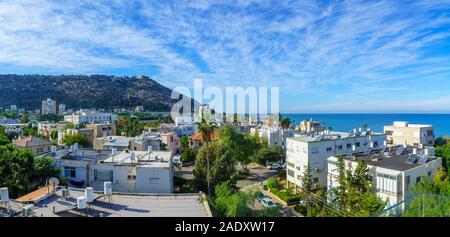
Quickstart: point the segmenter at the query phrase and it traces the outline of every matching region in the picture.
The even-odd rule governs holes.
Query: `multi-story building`
[[[320,122],[316,121],[314,121],[312,119],[308,120],[302,120],[299,126],[299,131],[307,133],[314,132],[321,132],[327,129],[326,127],[322,126],[321,126]]]
[[[416,147],[399,145],[394,147],[388,147],[380,149],[375,149],[370,152],[362,153],[356,153],[344,156],[345,169],[352,172],[356,168],[358,160],[362,160],[368,165],[368,174],[373,183],[374,191],[380,198],[387,201],[389,206],[391,206],[406,199],[410,196],[409,188],[415,183],[419,182],[422,177],[432,178],[436,172],[442,165],[442,158],[434,157],[434,149],[431,147],[420,148]],[[339,186],[337,164],[338,160],[338,156],[332,156],[328,158],[328,182],[327,187],[329,190]]]
[[[13,141],[13,144],[18,147],[31,149],[34,155],[35,154],[40,154],[45,153],[50,151],[51,149],[52,144],[48,141],[35,136],[30,136],[26,137],[22,137],[18,139]]]
[[[65,128],[69,123],[64,121],[62,121],[55,123],[50,122],[46,121],[40,121],[42,122],[38,122],[38,133],[39,135],[43,135],[45,137],[49,137],[52,131],[56,131],[60,132],[64,130]]]
[[[58,113],[60,114],[64,114],[64,113],[66,110],[65,104],[60,104],[58,107]]]
[[[110,123],[115,122],[118,118],[118,116],[114,114],[108,113],[103,113],[92,111],[85,111],[81,110],[77,112],[77,113],[69,115],[64,116],[64,120],[73,124],[76,125],[84,123]]]
[[[11,111],[17,111],[18,110],[17,105],[11,105],[10,108]]]
[[[268,146],[278,146],[284,149],[285,149],[285,146],[287,138],[295,136],[293,135],[299,132],[298,131],[290,129],[282,129],[278,127],[268,127],[264,126],[262,127],[251,127],[250,130],[250,134],[254,135],[258,134],[258,136],[262,139],[266,140]]]
[[[89,178],[92,188],[99,190],[103,190],[104,182],[107,181],[112,182],[113,191],[120,192],[147,193],[173,193],[173,172],[172,155],[170,151],[128,151],[128,150],[116,154],[114,153],[105,160],[91,165]]]
[[[94,138],[98,138],[110,136],[115,136],[116,134],[116,126],[114,123],[110,123],[102,124],[97,123],[93,124],[86,124],[86,128],[93,129],[93,134]]]
[[[179,152],[180,140],[180,139],[175,133],[171,132],[167,133],[163,133],[160,135],[161,139],[161,143],[165,144],[167,150],[172,152],[172,156],[173,155]]]
[[[309,166],[312,171],[313,188],[325,187],[327,183],[327,157],[349,154],[356,152],[362,152],[383,146],[386,140],[386,134],[376,133],[369,130],[365,131],[354,129],[351,133],[341,132],[333,132],[326,130],[320,133],[319,132],[300,135],[296,134],[292,138],[287,138],[286,147],[287,179],[289,187],[293,184],[294,188],[301,187],[301,176],[303,175],[305,167]]]
[[[116,136],[105,136],[107,137],[96,138],[94,141],[94,149],[99,150],[111,150],[122,151],[129,150],[130,148],[130,142],[135,139],[134,137]]]
[[[56,101],[50,99],[50,98],[46,98],[48,99],[42,101],[42,114],[55,113],[56,115]]]
[[[435,140],[434,130],[432,125],[410,124],[404,121],[395,121],[392,125],[384,127],[384,131],[387,135],[388,145],[401,145],[420,146],[418,145],[427,146],[434,146],[434,138]]]
[[[158,151],[160,150],[160,146],[161,140],[157,135],[149,131],[144,131],[141,135],[136,137],[135,139],[130,141],[130,150],[137,151],[145,151],[149,149],[150,146],[152,151]]]

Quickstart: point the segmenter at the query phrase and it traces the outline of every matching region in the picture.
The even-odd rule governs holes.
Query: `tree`
[[[277,216],[278,210],[276,209],[268,209],[256,211],[251,208],[255,202],[256,196],[254,192],[245,192],[237,190],[230,181],[225,183],[215,186],[215,198],[211,199],[212,206],[215,212],[215,216],[224,217],[264,217]]]
[[[219,143],[214,142],[207,146],[201,147],[199,151],[195,160],[195,164],[193,174],[197,183],[199,187],[203,188],[206,187],[208,191],[212,191],[208,188],[208,184],[212,186],[228,181],[232,175],[236,172],[235,161],[232,157],[230,151],[224,149],[224,147]]]
[[[289,117],[281,117],[280,121],[281,125],[282,128],[284,129],[288,129],[290,126],[292,121],[291,120]]]
[[[0,146],[6,145],[11,143],[10,139],[6,136],[4,135],[0,135]]]
[[[52,130],[54,131],[51,131],[50,135],[50,139],[53,141],[56,141],[58,138],[58,131],[56,130]]]
[[[0,146],[0,187],[8,187],[11,197],[15,198],[35,190],[39,186],[44,185],[46,180],[51,177],[59,177],[60,171],[51,165],[51,158],[35,158],[30,149],[17,148],[11,144],[4,146]]]
[[[252,160],[256,163],[260,164],[261,165],[267,165],[268,162],[277,162],[281,160],[282,153],[282,149],[280,147],[276,146],[269,147],[265,146],[264,146],[256,152],[252,157]]]
[[[301,195],[303,199],[307,198],[310,192],[312,192],[312,174],[311,169],[309,163],[306,166],[305,164],[303,173],[301,176],[301,180],[302,186],[301,191]]]
[[[338,174],[338,186],[332,189],[332,193],[338,208],[349,215],[360,216],[370,216],[380,211],[385,207],[386,203],[379,199],[372,191],[372,184],[367,173],[367,166],[363,160],[358,160],[354,173],[345,169],[345,164],[343,156],[339,156],[337,164]]]
[[[120,116],[116,122],[116,130],[118,134],[122,134],[123,135],[132,137],[140,135],[144,130],[145,124],[138,119],[125,116]]]
[[[444,144],[446,145],[442,145],[435,148],[435,152],[437,157],[442,157],[442,166],[448,171],[449,171],[450,165],[450,144]]]
[[[63,143],[69,146],[70,146],[76,143],[83,147],[88,146],[90,143],[85,134],[79,133],[74,133],[76,134],[68,135],[64,136],[63,141]]]
[[[205,144],[205,151],[206,155],[205,155],[207,162],[207,177],[208,195],[210,195],[211,194],[210,189],[210,163],[208,151],[209,149],[209,144],[211,140],[211,137],[217,128],[217,126],[213,123],[209,123],[204,117],[202,112],[202,118],[201,122],[197,122],[195,123],[198,128],[198,130],[202,135],[202,140]]]
[[[224,126],[220,131],[219,136],[220,138],[218,142],[222,144],[226,150],[231,151],[233,156],[236,161],[241,163],[245,169],[250,162],[253,154],[258,150],[259,150],[261,146],[253,136],[248,135],[244,135],[235,131],[232,127],[228,126]]]

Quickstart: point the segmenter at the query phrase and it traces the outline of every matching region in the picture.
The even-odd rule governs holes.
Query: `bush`
[[[275,194],[279,192],[279,189],[277,188],[272,188],[271,187],[270,192]],[[278,196],[278,195],[277,194],[277,196]]]
[[[308,213],[307,209],[308,210],[306,206],[302,205],[296,205],[294,208],[294,210],[304,216],[307,216],[307,211]]]
[[[270,189],[279,187],[278,186],[278,182],[276,178],[270,178],[267,183],[267,187]]]

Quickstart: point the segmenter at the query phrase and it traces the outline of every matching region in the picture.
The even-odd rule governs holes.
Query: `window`
[[[410,176],[408,176],[410,175],[406,176],[405,185],[406,190],[408,190],[410,183]]]
[[[327,153],[328,152],[331,152],[333,150],[331,149],[333,148],[330,147],[326,148]]]
[[[159,178],[149,178],[149,184],[159,184],[160,180]]]
[[[378,142],[376,141],[372,144],[374,144],[374,147],[378,147]]]
[[[360,142],[357,142],[355,143],[356,147],[360,147]]]
[[[69,177],[73,178],[76,177],[76,169],[73,167],[64,167],[64,175],[65,177]]]
[[[350,149],[352,146],[352,144],[350,143],[347,144],[347,149]]]
[[[136,175],[128,175],[127,178],[129,180],[136,180]]]
[[[37,148],[37,153],[43,153],[43,148]]]
[[[287,169],[287,174],[292,177],[294,177],[295,172],[293,170]]]
[[[314,184],[315,184],[319,183],[319,178],[314,178],[312,179]]]
[[[98,181],[103,182],[108,181],[112,182],[113,180],[113,171],[111,170],[100,170],[94,169],[94,181]]]
[[[416,183],[419,183],[421,178],[420,176],[416,178]]]
[[[338,145],[337,148],[338,150],[342,150],[343,148],[343,146],[342,145]]]

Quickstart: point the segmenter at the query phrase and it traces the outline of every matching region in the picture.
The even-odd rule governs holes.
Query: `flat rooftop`
[[[305,142],[315,142],[344,139],[358,137],[363,137],[371,135],[371,136],[375,136],[386,135],[383,133],[378,133],[371,131],[365,131],[353,133],[354,132],[337,132],[331,131],[328,133],[324,132],[316,133],[300,134],[296,134],[292,137],[288,138],[288,139],[296,141]]]
[[[94,193],[95,201],[84,211],[77,209],[76,198],[84,195],[84,189],[69,189],[70,198],[66,199],[62,198],[62,191],[58,190],[52,195],[41,201],[35,203],[35,215],[39,217],[64,217],[89,216],[99,217],[101,214],[105,217],[206,217],[211,216],[209,208],[201,198],[200,194],[170,194],[164,195],[126,194],[114,193],[111,197],[112,202],[109,202],[105,196],[101,193]]]
[[[170,167],[170,161],[172,154],[170,151],[153,151],[150,153],[147,151],[123,151],[115,155],[111,155],[103,161],[103,163],[126,164],[137,164],[146,166],[161,167]],[[134,153],[134,159],[132,157]]]
[[[418,147],[408,146],[403,149],[402,145],[391,147],[385,152],[383,152],[383,149],[372,150],[369,154],[365,153],[359,153],[352,155],[345,156],[345,159],[351,161],[364,160],[368,166],[372,166],[384,168],[399,171],[404,171],[412,169],[420,166],[437,159],[442,159],[434,156],[428,156],[424,163],[419,163],[418,161],[426,148],[422,149],[416,148]],[[407,162],[411,157],[416,159],[414,163]],[[415,147],[417,150],[417,155],[413,155],[413,150]],[[400,150],[402,152],[399,154]]]

